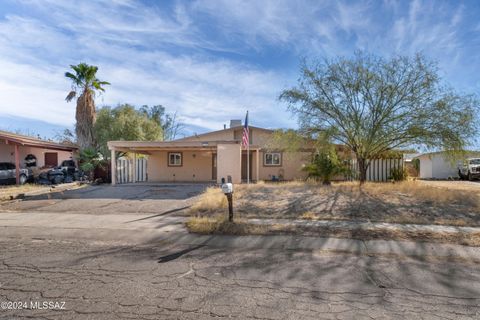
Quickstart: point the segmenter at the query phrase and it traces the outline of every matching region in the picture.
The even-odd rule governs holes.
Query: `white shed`
[[[450,157],[449,157],[445,151],[435,152],[422,154],[414,158],[421,160],[420,161],[420,167],[419,178],[424,179],[439,179],[458,178],[458,166],[462,161],[462,159],[454,160]],[[478,156],[478,152],[470,152],[465,155],[465,158]]]

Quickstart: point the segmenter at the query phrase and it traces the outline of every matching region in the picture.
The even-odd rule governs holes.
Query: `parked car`
[[[0,183],[5,184],[12,183],[16,183],[16,168],[15,164],[8,162],[0,162]],[[20,180],[20,184],[24,184],[28,181],[33,177],[31,169],[27,169],[21,168],[20,171],[20,177],[19,175]]]
[[[65,175],[69,175],[73,176],[78,170],[77,168],[74,160],[64,160],[59,167],[65,174]]]
[[[468,158],[459,166],[458,170],[459,176],[461,179],[465,179],[472,180],[480,178],[480,158]]]
[[[64,183],[70,183],[74,181],[82,181],[85,179],[84,174],[81,170],[78,169],[74,160],[64,160],[59,166],[46,170],[39,174],[37,181],[37,183],[47,185],[54,185]]]

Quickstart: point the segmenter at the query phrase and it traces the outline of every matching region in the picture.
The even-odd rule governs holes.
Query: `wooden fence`
[[[404,162],[402,158],[391,158],[387,159],[373,159],[369,160],[370,164],[367,170],[367,174],[366,175],[367,181],[388,181],[391,177],[391,170],[394,168],[399,168],[403,170]],[[351,174],[347,178],[347,180],[359,180],[359,175],[358,164],[356,159],[354,159],[349,161],[349,165]]]
[[[134,182],[134,168],[132,159],[118,159],[116,165],[116,180],[118,184],[125,183],[130,183]],[[147,158],[136,158],[136,163],[135,182],[145,182],[148,180],[147,171]]]

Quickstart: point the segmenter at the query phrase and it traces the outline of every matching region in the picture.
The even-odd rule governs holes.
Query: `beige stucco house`
[[[247,161],[247,151],[241,145],[243,130],[241,121],[232,121],[229,128],[221,130],[170,141],[147,142],[143,141],[111,141],[107,143],[112,155],[112,172],[116,172],[116,152],[128,152],[135,158],[139,153],[148,156],[147,174],[149,182],[215,182],[220,183],[222,178],[231,177],[233,183],[240,183],[247,180],[247,167],[249,167],[250,181],[271,180],[291,180],[304,178],[306,174],[301,168],[310,161],[311,151],[285,154],[282,150],[275,151],[269,150],[265,147],[274,131],[253,126],[249,127],[250,136],[249,157]],[[112,184],[116,183],[115,173],[112,177]],[[134,160],[133,166],[138,162]],[[133,172],[137,172],[134,167]]]

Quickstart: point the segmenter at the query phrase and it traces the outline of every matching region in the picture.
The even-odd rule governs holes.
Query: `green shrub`
[[[402,181],[406,180],[408,175],[407,172],[406,168],[402,167],[395,167],[390,170],[390,174],[389,179],[395,181]]]
[[[79,159],[79,166],[82,171],[84,171],[92,182],[94,178],[94,172],[97,167],[105,167],[105,162],[102,156],[96,149],[90,148],[87,148],[80,150]]]
[[[328,185],[331,184],[331,178],[339,174],[344,173],[346,169],[344,165],[338,157],[337,153],[333,147],[328,150],[322,151],[315,155],[311,163],[305,166],[303,170],[308,173],[307,179],[321,180],[324,184]]]

